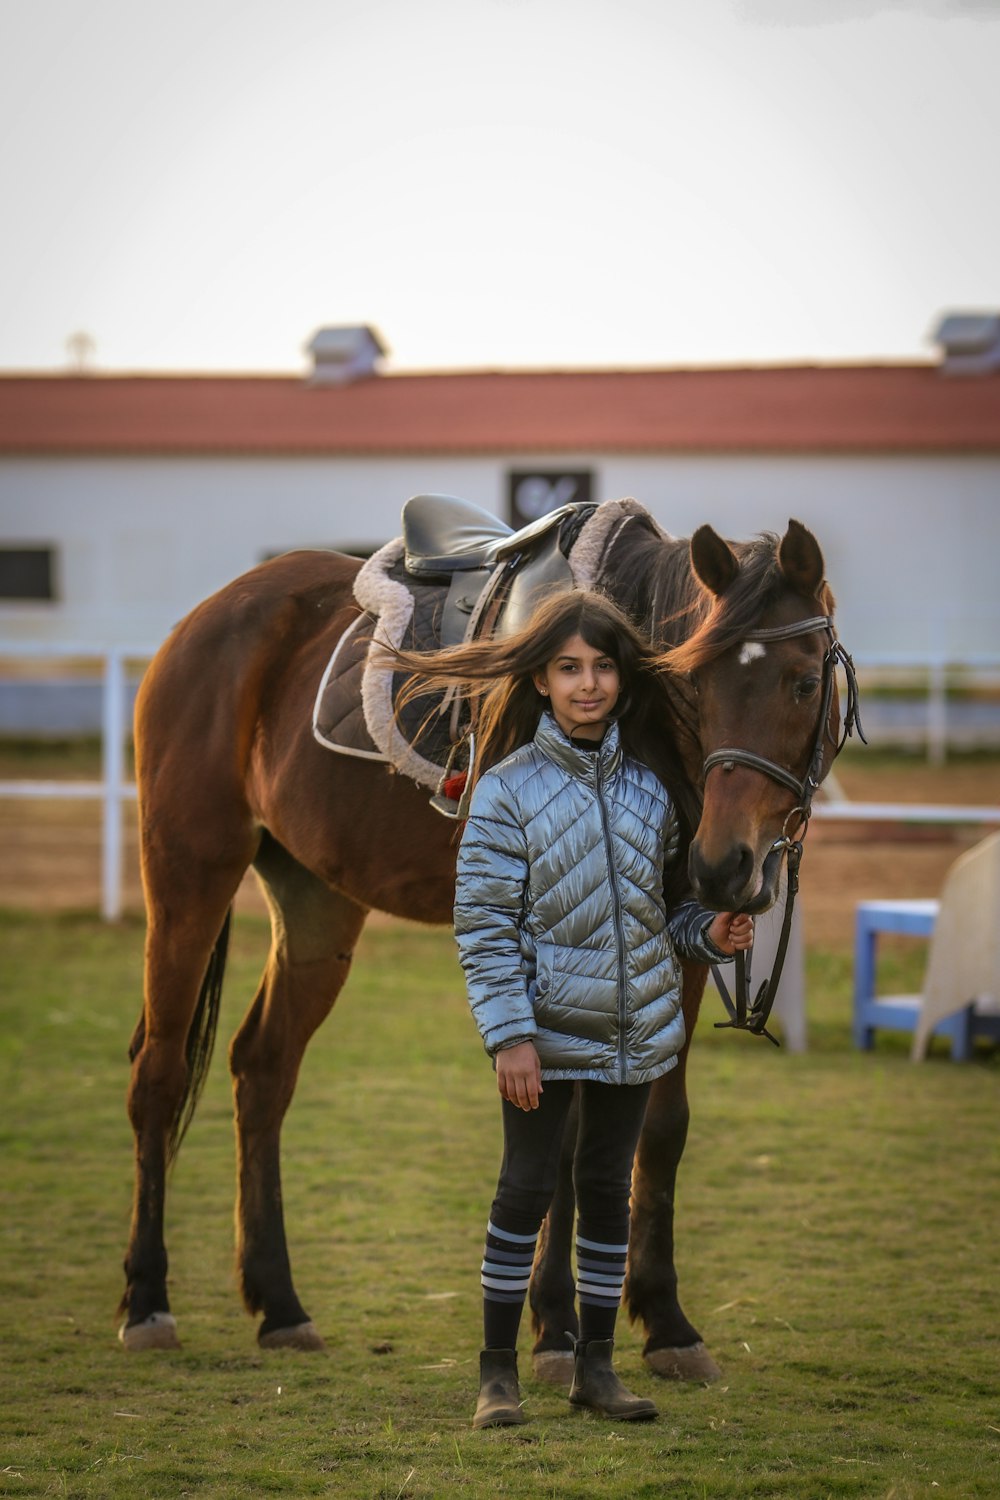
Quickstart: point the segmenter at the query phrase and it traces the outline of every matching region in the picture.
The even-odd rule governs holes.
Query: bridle
[[[784,640],[824,630],[829,641],[823,657],[821,707],[806,776],[800,781],[791,771],[768,758],[741,748],[717,749],[704,759],[703,774],[718,765],[731,771],[738,764],[761,773],[794,793],[797,801],[786,817],[781,833],[769,852],[785,855],[787,876],[785,910],[772,971],[751,1000],[750,951],[735,954],[735,1000],[731,997],[718,966],[712,965],[713,976],[730,1019],[716,1024],[717,1029],[734,1028],[765,1036],[776,1046],[780,1043],[766,1028],[782,972],[790,934],[793,908],[799,885],[798,872],[815,793],[820,785],[826,744],[833,741],[835,758],[855,728],[862,743],[867,743],[860,720],[858,687],[853,661],[835,635],[831,616],[821,615],[783,626],[756,630],[743,636],[744,641],[765,643]],[[838,665],[844,668],[847,688],[842,737],[837,743],[830,734],[829,722]]]

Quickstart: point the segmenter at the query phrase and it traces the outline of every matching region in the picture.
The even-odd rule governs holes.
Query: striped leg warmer
[[[481,1270],[484,1305],[484,1348],[511,1349],[516,1348],[517,1335],[533,1263],[537,1234],[515,1233],[502,1228],[491,1221],[488,1225],[485,1252]]]
[[[582,1341],[609,1339],[613,1337],[625,1277],[628,1244],[605,1244],[582,1236],[578,1233],[576,1238],[577,1266],[576,1285],[580,1317],[580,1337]]]

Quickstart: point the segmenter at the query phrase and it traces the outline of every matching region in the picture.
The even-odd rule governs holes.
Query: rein
[[[785,819],[782,832],[770,851],[785,855],[787,878],[785,909],[772,972],[751,999],[750,951],[735,954],[735,1001],[730,994],[718,965],[711,965],[714,978],[730,1020],[716,1023],[716,1029],[742,1029],[765,1037],[777,1047],[781,1044],[767,1029],[787,951],[794,905],[799,886],[798,872],[815,793],[820,785],[825,746],[829,733],[829,721],[838,664],[845,670],[847,693],[843,733],[833,752],[836,757],[855,728],[861,741],[867,744],[860,718],[858,687],[853,661],[834,634],[832,617],[823,615],[788,625],[750,632],[743,639],[753,642],[772,642],[823,630],[829,639],[822,666],[822,701],[816,735],[806,774],[801,781],[785,767],[757,753],[735,747],[713,751],[704,760],[704,774],[717,765],[731,771],[738,763],[763,774],[794,793],[798,800]]]

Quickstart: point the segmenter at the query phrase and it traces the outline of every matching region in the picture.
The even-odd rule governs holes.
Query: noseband
[[[717,765],[731,771],[738,764],[761,773],[792,792],[797,799],[770,851],[786,857],[787,885],[784,916],[771,975],[761,985],[754,999],[750,999],[750,952],[738,951],[735,956],[735,1000],[731,997],[718,966],[712,965],[714,977],[730,1019],[716,1024],[717,1029],[731,1028],[747,1030],[780,1045],[766,1028],[781,975],[789,940],[793,907],[798,890],[798,873],[814,795],[820,785],[825,747],[828,739],[835,743],[834,756],[838,755],[855,728],[861,741],[867,744],[860,718],[858,688],[853,661],[834,634],[832,618],[824,615],[783,626],[753,631],[742,639],[762,643],[789,639],[823,630],[829,642],[823,658],[821,708],[805,778],[799,780],[791,771],[762,755],[736,747],[712,751],[704,761],[704,774]],[[833,741],[828,728],[838,663],[845,671],[847,689],[843,734],[838,742]]]

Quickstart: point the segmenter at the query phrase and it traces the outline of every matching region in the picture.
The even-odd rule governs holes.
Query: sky
[[[721,364],[930,358],[933,328],[944,311],[1000,309],[1000,0],[170,0],[7,0],[0,8],[0,370],[67,369],[82,353],[96,371],[299,372],[318,327],[367,322],[389,345],[388,370]]]

